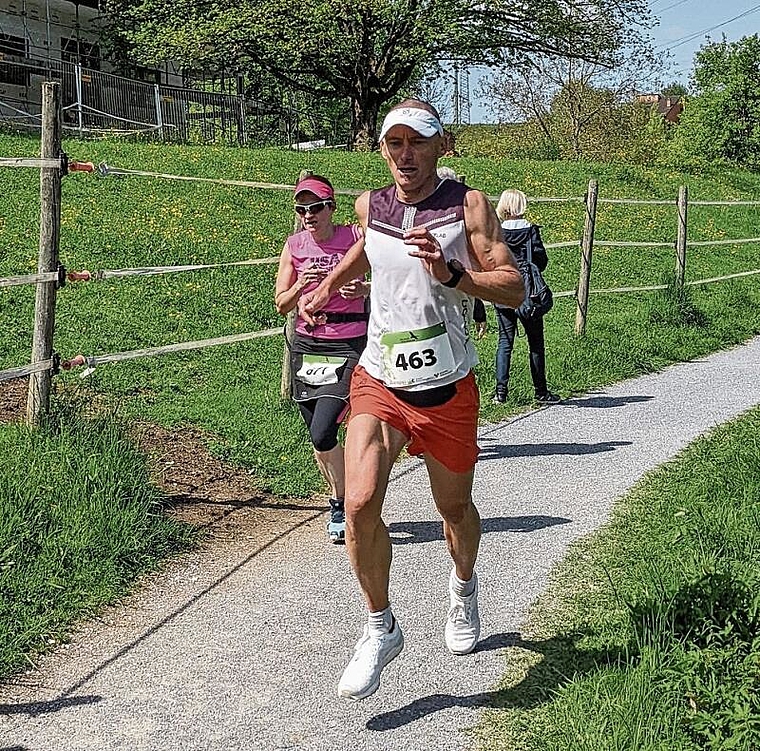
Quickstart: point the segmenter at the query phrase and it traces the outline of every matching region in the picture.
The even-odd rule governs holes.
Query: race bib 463
[[[425,383],[434,382],[452,373],[455,367],[453,353],[445,324],[443,322],[429,327],[412,331],[389,332],[383,335],[380,340],[383,351],[383,360],[387,385],[394,387],[402,387]]]

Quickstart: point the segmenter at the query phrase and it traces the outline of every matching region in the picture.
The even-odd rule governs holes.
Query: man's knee
[[[475,508],[471,495],[465,498],[455,499],[448,499],[444,501],[437,501],[437,505],[439,512],[443,518],[448,524],[457,525],[461,523]]]
[[[373,528],[381,518],[382,503],[378,503],[374,496],[374,494],[368,491],[364,492],[352,492],[348,489],[344,504],[346,520],[346,524],[353,529]]]

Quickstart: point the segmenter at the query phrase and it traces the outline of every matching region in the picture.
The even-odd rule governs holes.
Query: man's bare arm
[[[487,197],[481,191],[471,190],[465,196],[464,211],[470,254],[473,260],[474,269],[466,272],[457,286],[461,291],[479,298],[512,308],[518,307],[524,299],[524,287],[522,278],[512,254],[503,239],[502,230],[497,216]]]
[[[334,293],[350,280],[361,277],[371,269],[364,250],[365,244],[363,235],[347,252],[341,261],[319,285],[315,290],[301,297],[299,301],[299,312],[306,321],[311,324],[318,323],[314,318]],[[368,209],[369,193],[365,192],[356,199],[356,212],[362,227],[366,229],[366,220]]]

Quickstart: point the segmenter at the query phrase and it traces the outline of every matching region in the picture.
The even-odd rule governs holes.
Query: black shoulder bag
[[[540,270],[532,261],[532,240],[530,235],[527,240],[526,259],[517,263],[523,278],[525,290],[525,298],[523,302],[516,310],[517,316],[523,321],[535,320],[545,315],[553,307],[553,295]]]

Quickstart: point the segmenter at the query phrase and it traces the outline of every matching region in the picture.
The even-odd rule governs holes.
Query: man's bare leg
[[[390,539],[381,514],[391,468],[407,439],[403,434],[371,415],[361,414],[354,416],[349,424],[346,442],[346,496],[347,548],[354,571],[364,594],[369,612],[363,635],[357,644],[352,658],[343,672],[338,685],[338,696],[355,700],[366,698],[378,689],[382,670],[402,651],[404,643],[402,631],[392,615],[388,596],[391,549]]]
[[[346,461],[346,544],[349,557],[370,612],[377,612],[389,607],[388,591],[391,556],[391,544],[387,529],[381,517],[381,513],[391,469],[407,440],[402,433],[372,415],[360,414],[353,417],[348,426],[345,451]]]
[[[467,654],[475,648],[480,635],[480,619],[478,605],[478,581],[474,570],[481,534],[480,518],[471,496],[474,470],[464,473],[454,473],[428,454],[425,458],[428,469],[431,487],[437,507],[443,518],[444,534],[454,565],[449,581],[450,606],[445,629],[445,639],[448,649],[454,654],[460,655]]]
[[[471,579],[478,552],[481,534],[481,526],[479,514],[472,501],[472,487],[474,470],[464,473],[454,473],[427,453],[425,459],[429,475],[432,494],[439,512],[443,518],[444,534],[450,554],[454,563],[457,576],[464,581]]]

